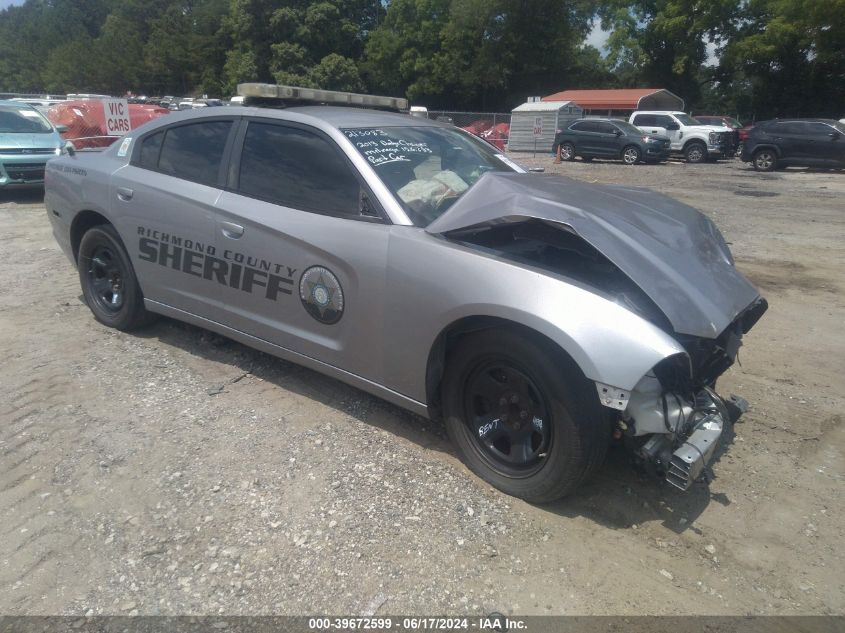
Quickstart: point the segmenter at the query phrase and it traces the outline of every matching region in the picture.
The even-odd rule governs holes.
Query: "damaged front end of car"
[[[643,189],[590,185],[559,177],[488,174],[444,215],[426,229],[471,248],[544,273],[603,297],[664,332],[678,345],[678,352],[668,355],[652,367],[644,366],[628,385],[607,384],[600,372],[593,376],[600,404],[614,411],[616,422],[615,436],[631,449],[637,461],[683,491],[705,475],[724,431],[747,409],[747,403],[740,397],[721,398],[715,391],[716,380],[736,361],[743,337],[767,310],[767,302],[736,268],[727,245],[715,225],[697,210],[659,194]],[[631,349],[606,350],[592,339],[592,349],[615,355],[619,364],[633,365],[640,342],[631,333]],[[619,329],[629,328],[632,323],[619,322]],[[590,334],[578,333],[585,340]]]
[[[696,481],[704,477],[724,431],[748,409],[748,403],[742,398],[734,395],[724,398],[715,391],[716,380],[736,361],[742,338],[760,318],[767,308],[766,300],[760,297],[715,339],[675,335],[686,350],[686,354],[677,354],[666,358],[645,375],[629,393],[602,383],[596,383],[599,400],[605,406],[619,411],[616,434],[623,439],[637,460],[648,469],[665,478],[668,483],[682,490],[687,490]]]

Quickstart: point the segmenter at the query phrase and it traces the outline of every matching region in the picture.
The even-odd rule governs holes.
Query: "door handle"
[[[221,230],[224,236],[231,239],[238,239],[243,236],[244,231],[244,227],[240,225],[234,223],[228,222],[220,222]]]
[[[132,189],[124,187],[118,187],[116,190],[118,198],[123,201],[128,201],[132,199],[134,192]]]

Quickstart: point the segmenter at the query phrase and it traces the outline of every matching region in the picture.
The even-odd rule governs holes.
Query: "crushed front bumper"
[[[672,453],[665,475],[668,483],[684,491],[689,489],[692,484],[699,479],[712,459],[722,434],[727,425],[732,423],[747,410],[747,403],[744,399],[733,396],[726,402],[714,393],[710,392],[711,401],[718,407],[695,423],[690,434],[681,446]]]
[[[621,426],[635,448],[635,454],[648,469],[665,478],[668,483],[681,490],[687,490],[704,475],[708,466],[712,461],[723,432],[747,410],[747,401],[736,396],[724,399],[709,388],[702,389],[692,401],[678,394],[662,391],[657,380],[647,377],[638,385],[639,389],[627,394],[606,391],[603,404],[623,411]]]

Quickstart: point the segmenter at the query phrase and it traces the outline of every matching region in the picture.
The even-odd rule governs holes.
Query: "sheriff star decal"
[[[330,325],[338,322],[343,314],[344,302],[343,292],[340,283],[334,274],[326,268],[321,266],[312,266],[304,271],[301,277],[299,287],[301,301],[307,312],[319,322]]]

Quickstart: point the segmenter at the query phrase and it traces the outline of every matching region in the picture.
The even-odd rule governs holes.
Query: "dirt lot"
[[[339,383],[192,327],[166,320],[133,335],[98,326],[82,302],[75,272],[53,242],[39,194],[0,192],[0,343],[5,351],[0,373],[0,614],[466,613],[569,614],[776,614],[845,613],[843,526],[845,367],[845,174],[794,170],[764,176],[737,162],[703,165],[636,166],[578,162],[553,168],[586,181],[631,183],[653,187],[707,211],[730,241],[740,267],[761,287],[772,308],[746,339],[740,361],[719,384],[722,391],[743,394],[753,406],[715,467],[716,479],[685,494],[634,472],[617,451],[582,493],[549,507],[534,507],[492,490],[468,472],[454,455],[440,427]],[[546,156],[535,161],[552,169]]]

